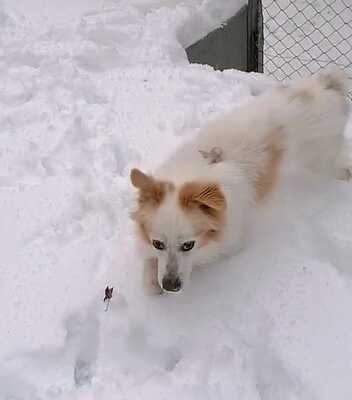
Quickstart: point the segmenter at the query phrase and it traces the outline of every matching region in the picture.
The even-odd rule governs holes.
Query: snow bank
[[[189,17],[178,32],[178,38],[181,44],[186,48],[199,40],[215,29],[221,27],[227,20],[236,15],[238,11],[248,3],[248,0],[240,0],[232,1],[222,0],[218,1],[208,0],[196,1],[189,2],[193,6],[189,6]]]
[[[43,11],[37,0],[29,13],[24,1],[15,12],[6,1],[0,9],[1,31],[0,73],[0,239],[2,244],[0,259],[0,398],[22,400],[55,399],[214,399],[268,400],[277,399],[349,399],[352,395],[350,380],[352,349],[351,317],[352,187],[344,182],[324,185],[291,181],[267,209],[261,210],[253,227],[248,248],[241,255],[207,270],[197,271],[188,290],[179,295],[146,299],[140,289],[141,259],[134,249],[133,228],[127,214],[133,197],[127,175],[131,166],[150,167],[162,160],[173,148],[195,132],[205,120],[251,97],[271,83],[262,78],[233,71],[219,72],[205,66],[189,65],[177,35],[192,16],[189,5],[180,3],[159,7],[157,2],[126,1],[115,3],[86,2],[57,16],[58,1]],[[115,288],[109,311],[104,313],[103,295],[106,284]],[[216,3],[206,2],[199,4],[200,15],[207,5]],[[199,3],[193,3],[195,15]]]

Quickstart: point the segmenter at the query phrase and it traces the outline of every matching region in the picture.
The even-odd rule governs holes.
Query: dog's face
[[[219,240],[224,223],[224,217],[226,205],[225,199],[218,185],[213,182],[187,182],[178,187],[171,182],[158,181],[134,168],[131,172],[131,182],[139,191],[138,208],[132,215],[138,226],[141,239],[146,243],[152,256],[158,259],[158,278],[160,286],[167,291],[176,292],[182,289],[189,279],[194,265],[201,254],[211,242]]]

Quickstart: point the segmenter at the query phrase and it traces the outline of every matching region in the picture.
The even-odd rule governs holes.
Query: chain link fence
[[[258,32],[262,32],[263,40],[257,43],[258,49],[257,55],[258,63],[258,70],[274,77],[279,80],[293,79],[310,75],[331,64],[336,64],[345,69],[352,78],[352,0],[257,0],[252,2],[257,9],[257,16]],[[349,96],[352,98],[352,91]]]

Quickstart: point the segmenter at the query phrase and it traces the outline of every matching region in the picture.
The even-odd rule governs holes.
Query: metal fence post
[[[261,0],[248,0],[247,23],[247,36],[248,40],[247,45],[247,71],[250,72],[252,71],[257,72],[263,72],[263,42],[264,44],[263,27],[262,4]]]

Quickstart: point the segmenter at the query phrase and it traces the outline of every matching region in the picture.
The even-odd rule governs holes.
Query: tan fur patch
[[[138,232],[138,233],[140,237],[144,242],[149,243],[151,242],[147,227],[145,223],[137,217],[135,220],[137,222]]]
[[[197,235],[201,237],[201,246],[203,246],[212,240],[216,240],[219,236],[224,226],[225,218],[226,200],[218,185],[215,183],[190,182],[184,184],[181,188],[179,194],[179,202],[180,206],[188,215],[191,220],[192,224]]]
[[[181,208],[185,209],[189,209],[197,206],[201,208],[205,213],[206,211],[213,212],[219,212],[224,211],[226,207],[226,203],[225,198],[221,191],[219,187],[216,183],[188,182],[183,185],[180,190],[179,195],[179,200]]]
[[[155,180],[152,176],[147,175],[137,169],[132,169],[130,178],[132,183],[139,191],[139,197],[138,199],[139,205],[143,206],[145,204],[156,206],[160,205],[165,196],[168,191],[174,191],[174,185],[170,182],[164,182]]]
[[[255,199],[257,203],[263,200],[272,192],[276,185],[278,181],[279,177],[279,169],[280,165],[283,155],[283,139],[281,129],[279,129],[272,134],[266,150],[268,154],[268,159],[266,164],[264,168],[256,175],[255,184]]]
[[[150,240],[148,232],[147,219],[160,205],[168,192],[172,192],[174,189],[174,185],[170,182],[164,182],[155,180],[152,176],[147,175],[137,169],[132,169],[130,177],[133,186],[139,189],[138,198],[138,205],[136,210],[131,213],[131,217],[137,224],[140,237],[146,242],[150,243]]]
[[[210,242],[219,240],[219,239],[221,235],[221,230],[209,229],[211,230],[205,230],[200,236],[199,247],[202,247],[206,245]]]

